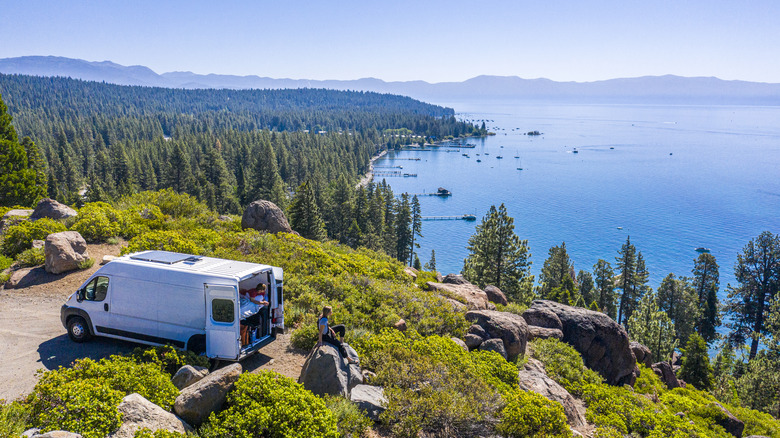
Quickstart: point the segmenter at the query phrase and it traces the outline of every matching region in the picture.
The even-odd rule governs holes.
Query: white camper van
[[[94,335],[121,339],[151,345],[168,345],[202,354],[212,359],[240,360],[276,339],[276,331],[284,329],[283,306],[283,272],[281,268],[252,263],[162,251],[146,251],[122,256],[106,264],[93,274],[67,301],[61,309],[61,320],[73,342],[84,342]],[[260,306],[241,296],[240,291],[253,289],[262,283],[266,286],[268,305]]]

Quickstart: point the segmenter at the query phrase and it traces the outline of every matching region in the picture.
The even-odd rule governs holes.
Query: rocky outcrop
[[[215,371],[197,382],[183,389],[175,400],[174,409],[175,413],[190,425],[197,427],[208,418],[209,414],[220,409],[226,400],[226,396],[240,376],[242,368],[239,362]]]
[[[461,275],[457,274],[452,274],[452,273],[445,276],[441,281],[441,283],[447,284],[464,285],[472,284]]]
[[[44,248],[45,260],[45,270],[50,273],[58,274],[72,270],[79,269],[79,264],[89,259],[86,242],[82,236],[76,231],[65,231],[51,234],[46,237]]]
[[[659,362],[651,365],[651,368],[660,378],[667,386],[670,390],[671,389],[682,387],[676,376],[669,362]]]
[[[493,351],[499,353],[503,358],[507,359],[507,353],[503,342],[501,339],[497,339],[493,338],[495,339],[490,339],[486,340],[479,345],[479,349],[483,351]]]
[[[716,423],[725,429],[729,433],[738,438],[741,438],[744,430],[745,425],[742,421],[737,418],[723,406],[719,403],[714,403],[715,407],[716,407],[723,412],[724,416],[716,421]]]
[[[570,394],[561,386],[546,375],[543,365],[538,361],[534,359],[529,359],[523,369],[519,371],[519,385],[521,389],[534,392],[562,405],[569,425],[573,427],[577,427],[586,426],[585,411],[583,404]]]
[[[32,241],[32,248],[35,249],[43,249],[45,245],[45,241],[43,240],[37,240],[37,239]]]
[[[487,294],[477,286],[467,282],[463,283],[447,282],[448,278],[460,277],[458,281],[462,280],[462,276],[455,276],[451,277],[453,274],[446,276],[443,283],[433,282],[427,282],[425,287],[429,290],[434,291],[446,297],[457,297],[464,301],[469,310],[495,309],[495,305],[489,302]]]
[[[507,305],[508,303],[507,299],[504,293],[497,287],[492,285],[487,285],[484,290],[487,296],[489,301],[496,304]]]
[[[208,369],[204,367],[188,365],[186,365],[177,370],[171,380],[174,385],[177,389],[181,390],[201,380],[209,374]]]
[[[285,215],[279,207],[270,201],[262,200],[258,200],[251,203],[246,209],[242,217],[241,225],[244,229],[249,228],[261,231],[266,231],[272,233],[285,232],[290,233],[292,230]]]
[[[605,379],[607,383],[613,385],[634,384],[638,370],[635,357],[630,348],[628,335],[624,328],[606,315],[602,313],[545,300],[535,300],[524,316],[526,321],[530,320],[534,321],[533,325],[547,327],[555,324],[555,319],[550,317],[553,313],[560,322],[563,335],[563,341],[571,345],[582,355],[584,363],[587,367],[599,372]]]
[[[82,438],[82,435],[72,432],[59,430],[55,431],[52,431],[41,434],[35,433],[37,434],[29,435],[33,438]]]
[[[412,267],[405,267],[404,269],[404,273],[408,275],[412,280],[416,280],[418,276],[419,272],[418,270]]]
[[[472,350],[477,348],[484,342],[484,338],[474,334],[469,333],[464,336],[464,343],[468,349]]]
[[[0,231],[4,229],[9,226],[26,219],[32,214],[33,210],[27,209],[13,209],[8,211],[4,214],[0,220]]]
[[[649,368],[653,367],[652,366],[652,353],[649,348],[644,345],[640,343],[635,341],[630,341],[630,347],[636,358],[637,362],[642,364]]]
[[[359,384],[363,383],[363,375],[358,365],[348,364],[346,360],[334,346],[326,343],[314,349],[307,357],[298,380],[305,388],[320,396],[327,394],[332,395],[340,395],[349,399],[351,390]]]
[[[48,218],[57,220],[70,218],[78,215],[77,211],[50,198],[44,198],[39,201],[36,207],[30,216],[31,221],[43,218]]]
[[[528,325],[528,340],[555,338],[560,340],[563,338],[563,334],[561,330],[557,329],[534,326]]]
[[[190,426],[175,415],[167,411],[146,399],[137,393],[133,393],[124,397],[117,409],[122,415],[122,424],[119,429],[109,435],[109,438],[133,438],[136,431],[146,428],[152,431],[161,430],[167,430],[172,432],[185,433],[194,431]]]
[[[467,320],[471,321],[483,329],[490,339],[499,339],[503,342],[507,357],[512,359],[519,355],[525,353],[528,335],[527,332],[527,325],[524,319],[518,315],[510,313],[490,310],[477,310],[467,312],[465,316]]]
[[[396,322],[393,326],[396,329],[403,332],[407,330],[407,325],[404,319],[400,319],[400,320]]]
[[[369,385],[359,384],[352,389],[350,400],[371,419],[375,421],[379,421],[379,416],[385,411],[387,403],[384,393],[383,388]]]
[[[523,312],[522,316],[529,326],[534,326],[562,330],[563,326],[561,321],[558,317],[556,313],[546,308],[540,307],[536,307],[536,308],[532,307]]]
[[[5,286],[6,289],[23,288],[35,283],[35,281],[41,277],[42,272],[40,272],[40,268],[22,268],[11,272],[10,278],[6,281]]]

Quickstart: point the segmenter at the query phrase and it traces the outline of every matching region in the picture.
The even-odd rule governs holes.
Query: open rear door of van
[[[239,304],[237,300],[236,285],[218,285],[206,284],[205,289],[207,311],[206,332],[206,354],[208,358],[237,360],[240,353]]]

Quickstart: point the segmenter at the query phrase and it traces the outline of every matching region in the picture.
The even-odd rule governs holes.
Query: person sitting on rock
[[[342,340],[345,335],[345,325],[341,324],[330,327],[329,324],[329,318],[332,313],[332,306],[324,306],[321,314],[318,319],[318,342],[316,346],[319,347],[323,345],[323,342],[327,342],[337,348],[343,357],[347,359],[348,363],[356,363],[357,361],[351,358],[348,354],[342,342]],[[335,338],[337,333],[339,334],[339,338]]]

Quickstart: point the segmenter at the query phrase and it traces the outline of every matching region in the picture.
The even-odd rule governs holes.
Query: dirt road
[[[33,273],[27,287],[0,291],[0,399],[13,400],[30,392],[37,381],[36,370],[50,370],[71,364],[75,359],[87,357],[97,359],[120,353],[132,351],[138,344],[103,338],[94,338],[89,342],[78,344],[70,341],[60,320],[60,309],[66,298],[100,267],[96,262],[92,268],[63,275],[51,275],[38,268]],[[241,362],[246,371],[272,370],[297,380],[307,352],[290,347],[290,335],[284,334],[256,354]],[[92,257],[99,261],[104,254],[118,255],[120,245],[90,245],[88,249]]]

